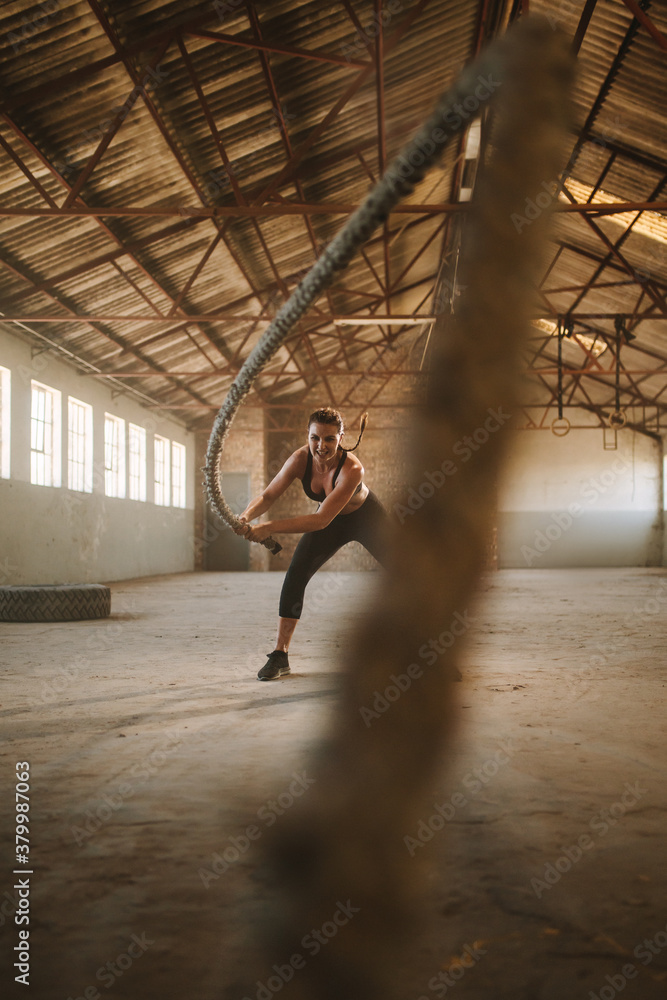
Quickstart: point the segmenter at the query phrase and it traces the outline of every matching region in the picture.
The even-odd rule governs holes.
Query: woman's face
[[[309,428],[308,444],[312,454],[325,461],[331,459],[336,455],[342,437],[335,424],[312,423]]]

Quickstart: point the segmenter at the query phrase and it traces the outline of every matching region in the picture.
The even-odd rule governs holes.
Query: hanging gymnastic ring
[[[622,428],[626,425],[627,419],[625,411],[621,409],[610,412],[607,419],[610,427],[616,430]]]
[[[551,427],[551,431],[554,436],[563,437],[569,433],[571,425],[569,419],[566,417],[556,417],[552,422]]]

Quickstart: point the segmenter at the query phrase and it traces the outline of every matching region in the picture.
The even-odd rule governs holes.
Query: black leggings
[[[299,541],[286,574],[281,593],[279,608],[279,617],[300,619],[305,590],[310,579],[338,550],[351,541],[360,542],[381,565],[384,561],[383,531],[388,515],[377,497],[370,491],[361,507],[349,514],[336,516],[327,527],[317,531],[305,533]]]

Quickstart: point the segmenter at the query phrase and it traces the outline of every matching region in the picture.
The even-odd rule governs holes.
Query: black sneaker
[[[285,651],[275,650],[268,655],[267,663],[262,667],[258,673],[258,679],[264,681],[273,680],[290,673],[290,669],[288,659],[288,655]]]

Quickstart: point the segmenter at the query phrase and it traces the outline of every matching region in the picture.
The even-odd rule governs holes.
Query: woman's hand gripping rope
[[[263,545],[271,550],[273,554],[277,554],[283,547],[271,537],[269,526],[264,524],[250,525],[244,518],[240,518],[238,522],[238,527],[234,526],[233,529],[235,533],[243,537],[248,541],[258,543]]]

